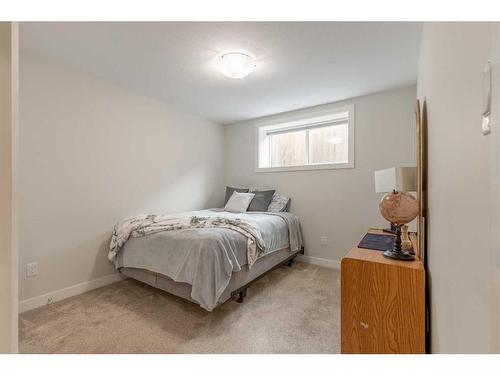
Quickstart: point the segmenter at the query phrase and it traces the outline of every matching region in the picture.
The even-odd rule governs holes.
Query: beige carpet
[[[133,280],[129,279],[25,313],[20,315],[20,352],[25,353],[339,353],[340,328],[339,271],[297,262],[292,267],[280,267],[256,282],[248,291],[248,296],[243,304],[230,300],[210,313],[191,303]]]

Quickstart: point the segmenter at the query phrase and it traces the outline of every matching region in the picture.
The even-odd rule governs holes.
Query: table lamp
[[[417,190],[417,167],[395,167],[387,169],[375,171],[375,189],[377,193],[386,193],[380,202],[379,207],[382,216],[391,223],[391,229],[385,231],[395,234],[396,238],[393,249],[384,252],[384,256],[395,259],[402,260],[413,260],[414,256],[406,252],[402,252],[401,239],[401,227],[415,219],[418,214],[418,201],[408,192]]]

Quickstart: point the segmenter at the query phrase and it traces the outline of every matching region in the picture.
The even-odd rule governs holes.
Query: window
[[[319,113],[313,115],[285,121],[277,121],[257,125],[257,171],[279,171],[313,169],[354,168],[354,106],[331,111]]]

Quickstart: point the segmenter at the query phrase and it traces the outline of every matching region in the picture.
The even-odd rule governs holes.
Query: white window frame
[[[355,124],[355,107],[353,103],[352,105],[337,107],[314,111],[301,111],[289,114],[278,115],[255,124],[255,172],[277,172],[296,171],[317,170],[354,168]],[[271,128],[275,127],[277,132],[287,129],[298,129],[302,128],[309,129],[322,126],[328,126],[328,124],[338,121],[338,114],[348,112],[348,161],[345,163],[331,163],[311,164],[283,167],[259,167],[261,149],[260,148],[262,132],[260,128]],[[306,155],[309,155],[309,140],[306,138]]]

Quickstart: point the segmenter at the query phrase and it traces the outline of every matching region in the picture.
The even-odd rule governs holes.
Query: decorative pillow
[[[255,194],[255,195],[248,208],[248,211],[267,211],[275,192],[275,190],[262,191],[258,191],[256,190],[251,192]]]
[[[284,212],[288,211],[291,199],[276,192],[275,192],[269,205],[267,211],[272,212]]]
[[[248,207],[250,203],[254,197],[254,193],[240,193],[235,190],[224,207],[225,212],[226,211],[239,213],[246,212]]]
[[[226,186],[225,200],[224,204],[227,204],[228,201],[232,195],[234,191],[236,191],[242,193],[248,193],[250,189],[246,188],[238,188]]]

